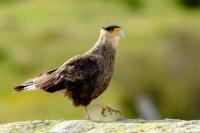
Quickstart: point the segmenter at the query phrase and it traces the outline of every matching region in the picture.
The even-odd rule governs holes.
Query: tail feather
[[[31,90],[35,90],[36,89],[36,85],[33,83],[28,83],[30,84],[26,83],[18,86],[17,86],[14,88],[17,92]]]
[[[20,85],[15,87],[14,89],[18,92],[22,91],[35,90],[41,88],[39,89],[43,88],[45,90],[44,88],[48,88],[52,86],[53,84],[52,80],[53,80],[55,79],[50,76],[53,72],[57,70],[58,69],[54,69],[54,70],[49,71],[46,73],[40,74],[39,76],[29,80]],[[53,91],[55,90],[51,90],[51,92]]]
[[[22,85],[18,86],[14,88],[17,92],[23,91],[24,90],[24,86]]]

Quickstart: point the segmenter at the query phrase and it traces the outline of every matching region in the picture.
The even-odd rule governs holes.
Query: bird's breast
[[[95,99],[96,98],[105,91],[109,84],[112,78],[113,73],[114,69],[114,55],[110,55],[105,58],[104,59],[104,64],[102,72],[100,73],[97,79],[96,86],[92,96],[92,99]]]

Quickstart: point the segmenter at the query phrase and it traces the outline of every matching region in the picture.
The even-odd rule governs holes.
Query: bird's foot
[[[121,112],[119,110],[115,109],[112,108],[112,107],[104,105],[101,105],[102,109],[101,113],[102,115],[102,116],[106,117],[106,112],[108,112],[111,116],[113,112],[117,114],[120,114],[121,116]]]

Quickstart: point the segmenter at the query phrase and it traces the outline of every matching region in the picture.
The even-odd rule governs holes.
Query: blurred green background
[[[112,119],[124,117],[150,119],[176,118],[185,119],[200,119],[200,0],[75,0],[14,0],[1,0],[0,3],[0,123],[26,120],[41,119],[84,119],[84,113],[82,108],[74,108],[69,100],[60,93],[50,94],[40,91],[17,93],[14,92],[13,87],[38,74],[55,68],[71,57],[84,52],[93,46],[99,35],[100,28],[105,25],[116,24],[121,25],[124,29],[126,34],[125,38],[121,40],[117,53],[114,77],[109,87],[95,102],[110,105],[121,110],[123,114],[122,116],[114,115],[107,119]],[[100,108],[91,106],[89,110],[92,115],[93,119],[106,119],[100,116]]]

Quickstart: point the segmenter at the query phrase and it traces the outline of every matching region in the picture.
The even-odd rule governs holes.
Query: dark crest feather
[[[111,26],[103,27],[103,29],[104,29],[110,32],[111,32],[116,28],[120,28],[120,26],[116,25],[109,25]]]

